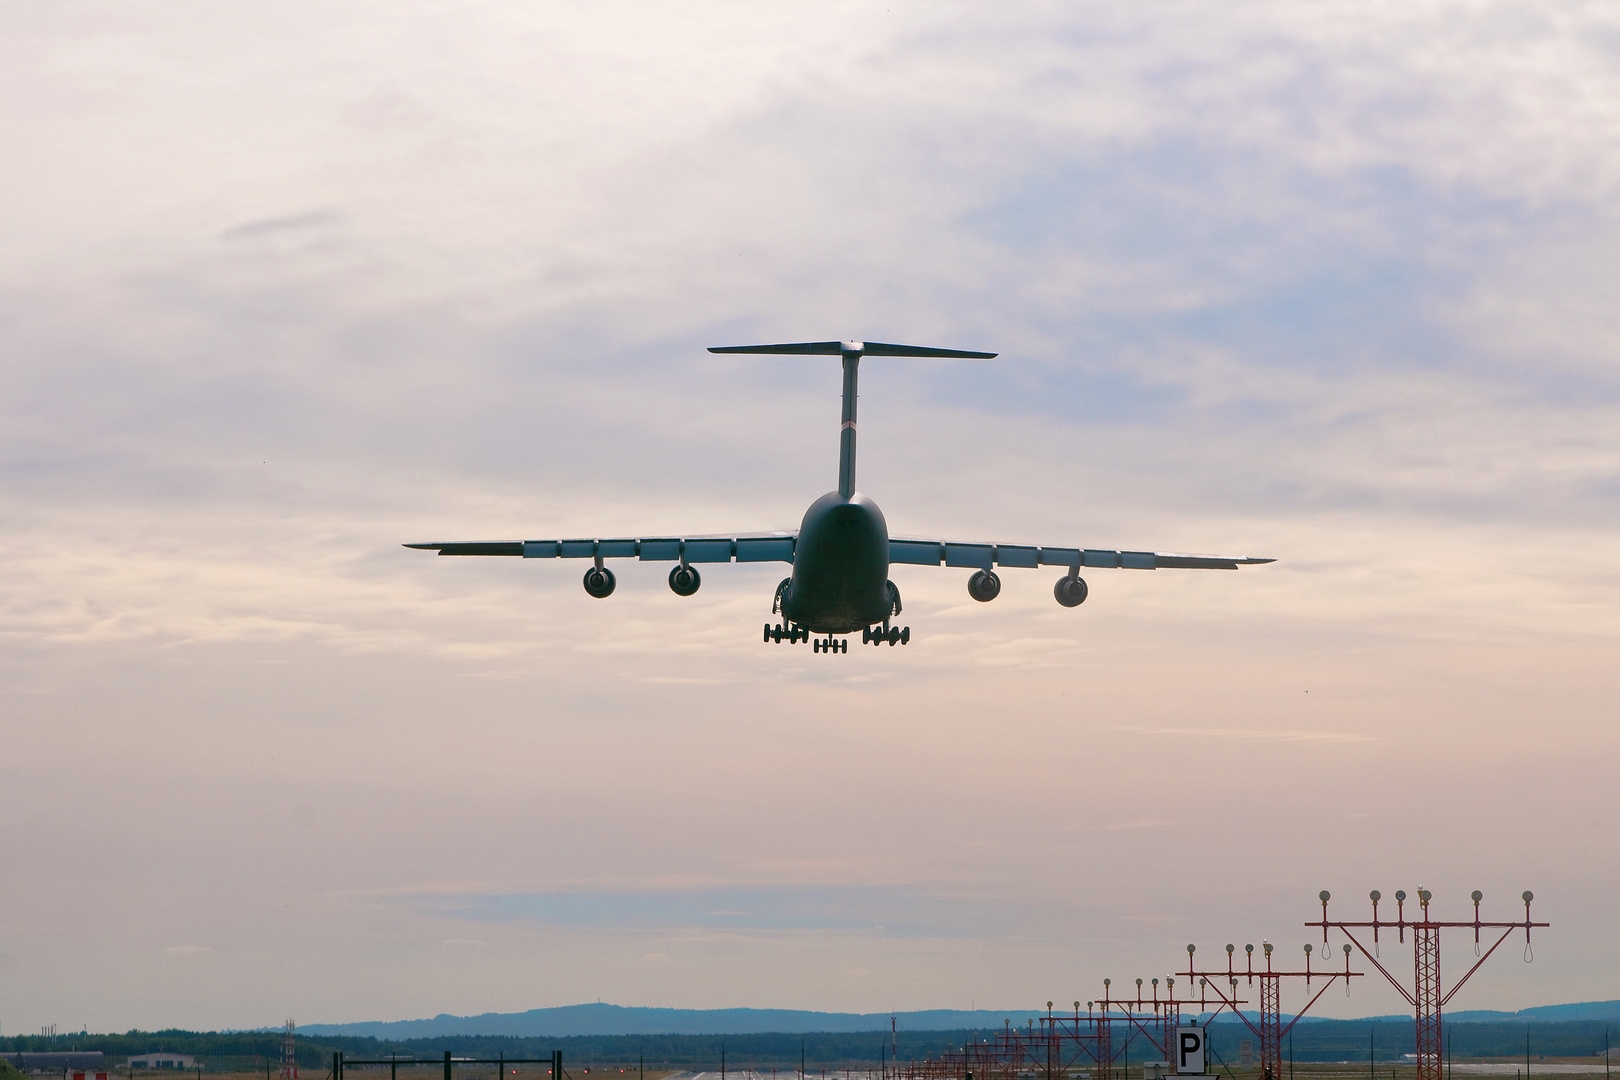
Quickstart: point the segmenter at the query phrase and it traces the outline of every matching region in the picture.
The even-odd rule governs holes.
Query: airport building
[[[1,1055],[11,1065],[21,1071],[35,1075],[63,1076],[67,1080],[108,1080],[108,1068],[103,1051],[86,1051],[82,1052],[42,1052],[36,1053],[20,1052]]]
[[[159,1051],[142,1055],[130,1057],[127,1062],[128,1067],[132,1069],[186,1070],[194,1069],[196,1064],[193,1056],[174,1052]]]

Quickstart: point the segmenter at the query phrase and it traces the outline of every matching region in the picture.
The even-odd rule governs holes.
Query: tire
[[[1054,589],[1054,596],[1060,605],[1070,608],[1077,607],[1086,600],[1089,591],[1084,579],[1077,577],[1070,578],[1066,576],[1057,580]]]
[[[593,566],[585,572],[583,582],[586,593],[595,598],[602,599],[611,595],[616,586],[616,579],[612,571],[606,568],[598,568]]]
[[[1001,589],[1001,582],[999,578],[993,571],[985,570],[978,570],[970,578],[968,584],[968,590],[971,597],[980,602],[989,602],[997,597]]]

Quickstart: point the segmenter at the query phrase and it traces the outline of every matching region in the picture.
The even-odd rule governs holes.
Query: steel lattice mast
[[[298,1080],[298,1071],[295,1050],[295,1025],[293,1019],[286,1021],[282,1052],[280,1074],[280,1080]]]
[[[1544,922],[1533,922],[1530,917],[1531,891],[1522,892],[1526,919],[1515,922],[1483,922],[1478,915],[1482,892],[1473,890],[1474,917],[1473,921],[1433,921],[1428,914],[1432,893],[1420,887],[1418,897],[1422,912],[1419,920],[1410,923],[1404,919],[1404,889],[1395,893],[1398,906],[1397,921],[1378,920],[1379,890],[1369,893],[1374,913],[1371,922],[1329,921],[1327,909],[1330,893],[1324,890],[1318,895],[1322,906],[1322,921],[1304,924],[1322,928],[1324,944],[1331,928],[1340,931],[1415,1009],[1417,1068],[1415,1080],[1442,1080],[1442,1008],[1493,953],[1516,929],[1524,929],[1527,955],[1532,928],[1550,926]],[[1440,967],[1440,930],[1446,927],[1473,928],[1476,948],[1481,944],[1481,930],[1502,930],[1502,934],[1446,992],[1442,990]],[[1403,944],[1408,927],[1413,931],[1414,979],[1411,991],[1380,963],[1376,955],[1380,928],[1395,927]],[[1351,930],[1371,928],[1374,951],[1370,952]]]
[[[1345,978],[1347,986],[1350,979],[1365,973],[1350,971],[1350,947],[1344,947],[1344,971],[1311,970],[1313,946],[1304,944],[1305,966],[1304,971],[1278,971],[1272,967],[1273,944],[1263,941],[1265,969],[1257,972],[1253,965],[1254,945],[1246,945],[1247,965],[1245,972],[1237,972],[1233,965],[1234,945],[1227,944],[1228,967],[1225,972],[1195,970],[1194,961],[1195,945],[1187,945],[1189,967],[1183,974],[1190,978],[1199,977],[1201,996],[1208,979],[1208,989],[1247,1026],[1260,1042],[1261,1080],[1281,1080],[1281,1040],[1337,979]],[[1308,989],[1313,978],[1323,980],[1323,986],[1286,1025],[1282,1025],[1280,1013],[1280,983],[1283,978],[1304,978]],[[1257,978],[1260,982],[1261,996],[1260,1022],[1258,1026],[1237,1008],[1236,991],[1240,976],[1251,985]],[[1218,983],[1223,976],[1232,991],[1228,1000]],[[1325,947],[1321,953],[1324,961],[1331,955]]]

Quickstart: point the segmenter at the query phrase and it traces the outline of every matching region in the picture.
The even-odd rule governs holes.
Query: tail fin
[[[946,349],[899,344],[853,341],[830,341],[722,347],[711,347],[707,350],[712,353],[784,354],[815,355],[895,356],[987,359],[996,357],[998,353]]]
[[[843,375],[843,406],[840,440],[839,494],[846,500],[855,494],[856,414],[858,365],[862,356],[894,356],[987,359],[996,357],[996,353],[945,349],[898,344],[854,341],[830,341],[722,347],[709,347],[708,352],[719,353],[838,355],[842,357]]]

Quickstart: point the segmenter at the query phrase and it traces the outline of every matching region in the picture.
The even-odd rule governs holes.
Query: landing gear
[[[978,570],[970,578],[968,584],[968,591],[971,597],[977,601],[988,602],[996,598],[1001,590],[1001,582],[999,578],[992,570]]]
[[[891,627],[886,625],[882,627],[869,627],[863,631],[863,644],[882,645],[886,643],[891,646],[908,644],[910,639],[910,632],[909,627]]]
[[[763,640],[767,643],[771,642],[780,643],[785,639],[791,644],[809,640],[809,629],[792,624],[785,624],[779,623],[774,625],[768,623],[764,625],[764,633]]]
[[[604,567],[594,566],[585,572],[583,583],[586,592],[591,596],[598,599],[605,598],[612,594],[616,586],[616,578],[612,571]]]
[[[829,637],[822,639],[816,639],[813,643],[813,652],[838,653],[836,652],[848,653],[848,641]]]
[[[1057,601],[1060,605],[1071,608],[1078,606],[1086,600],[1088,593],[1088,588],[1086,582],[1076,574],[1061,578],[1055,583],[1054,594]]]
[[[668,579],[670,588],[679,596],[691,596],[698,590],[701,584],[701,576],[695,567],[682,563],[672,569]]]

